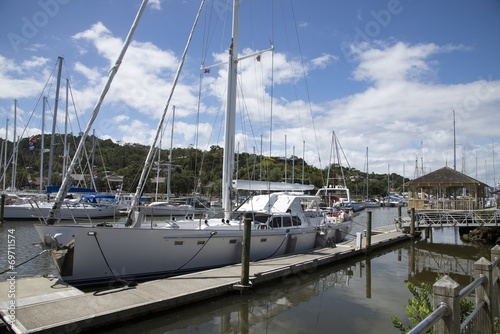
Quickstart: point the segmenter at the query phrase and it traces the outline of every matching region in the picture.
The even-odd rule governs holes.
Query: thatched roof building
[[[466,175],[456,171],[448,167],[444,167],[440,169],[408,182],[407,185],[409,190],[408,205],[409,209],[414,208],[417,210],[471,210],[483,208],[484,206],[487,185]]]

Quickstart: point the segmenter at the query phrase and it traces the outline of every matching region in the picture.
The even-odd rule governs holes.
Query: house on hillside
[[[461,210],[474,210],[484,208],[487,196],[487,185],[466,175],[447,167],[442,168],[413,180],[406,183],[408,191],[408,209],[436,211]]]

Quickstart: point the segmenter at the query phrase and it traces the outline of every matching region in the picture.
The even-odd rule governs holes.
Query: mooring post
[[[245,218],[244,220],[243,243],[242,254],[241,277],[241,287],[249,287],[249,267],[250,251],[251,229],[251,218]]]
[[[357,232],[356,235],[356,250],[360,250],[362,247],[362,234],[361,232]]]
[[[410,233],[412,237],[415,237],[415,208],[411,208],[411,218]]]
[[[499,299],[494,297],[493,297],[492,304],[492,314],[494,318],[496,317],[500,317],[500,310]],[[500,258],[500,247],[499,245],[495,245],[491,250],[491,258],[492,266],[498,258],[499,260]],[[500,264],[497,263],[492,269],[492,277],[497,278],[495,277],[500,277]],[[492,281],[492,296],[497,296],[499,295],[499,282],[496,282],[498,283],[494,285]]]
[[[443,317],[438,320],[434,326],[434,334],[441,334],[447,333],[452,334],[460,334],[460,285],[448,276],[446,275],[433,285],[434,309],[436,310],[442,302],[448,306],[449,310]]]
[[[492,270],[492,263],[488,260],[483,257],[474,263],[474,271],[476,279],[481,275],[486,276],[486,282],[480,285],[476,290],[476,305],[480,305],[479,304],[484,301],[486,303],[485,306],[480,314],[482,314],[482,319],[478,319],[478,326],[484,326],[483,328],[479,328],[479,332],[484,333],[495,333],[494,326],[494,319],[492,313],[492,287],[493,283]]]
[[[366,251],[369,251],[371,247],[371,242],[372,224],[372,211],[367,211],[367,217],[366,240]]]

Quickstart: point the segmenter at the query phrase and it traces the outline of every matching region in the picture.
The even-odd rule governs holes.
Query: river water
[[[462,243],[455,228],[435,229],[431,239],[408,241],[339,263],[322,267],[255,288],[244,295],[237,293],[202,302],[194,306],[184,307],[102,329],[96,333],[271,333],[400,333],[393,326],[390,319],[393,314],[408,324],[404,308],[411,296],[405,283],[409,281],[419,286],[422,282],[433,284],[439,274],[448,274],[463,287],[473,280],[473,265],[481,256],[490,259],[489,251],[492,246],[475,246]],[[39,242],[32,222],[7,222],[0,226],[0,273],[8,268],[7,247],[8,233],[15,236],[16,264],[22,263],[41,252],[31,244]],[[18,278],[40,275],[58,275],[55,268],[47,254],[44,254],[17,268]],[[398,208],[372,208],[372,227],[393,224],[398,215]],[[351,237],[366,228],[366,209],[355,220]],[[6,280],[5,275],[0,275],[0,280]],[[401,211],[406,217],[406,208]]]

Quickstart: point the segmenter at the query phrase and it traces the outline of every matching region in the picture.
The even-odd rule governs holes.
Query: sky
[[[258,1],[242,0],[240,8],[239,56],[251,55],[238,61],[237,151],[268,155],[305,158],[306,162],[324,168],[332,161],[332,133],[336,135],[341,147],[341,163],[362,171],[399,174],[411,178],[448,166],[490,185],[500,182],[499,155],[500,143],[500,2],[496,0],[454,0]],[[66,85],[69,81],[69,131],[75,134],[84,129],[140,6],[139,0],[40,0],[36,1],[0,1],[0,137],[12,140],[14,135],[14,99],[17,99],[16,136],[27,137],[42,133],[42,96],[46,96],[45,133],[52,130],[58,57],[64,57],[56,131],[63,134],[65,125]],[[96,136],[123,144],[130,143],[151,144],[166,103],[201,1],[155,0],[149,2],[129,48],[93,125]],[[172,146],[209,149],[211,145],[223,145],[227,71],[227,63],[231,34],[232,0],[207,0],[203,8],[167,113],[161,144],[164,149],[171,146],[172,109],[176,106]],[[210,72],[200,69],[211,65]]]

